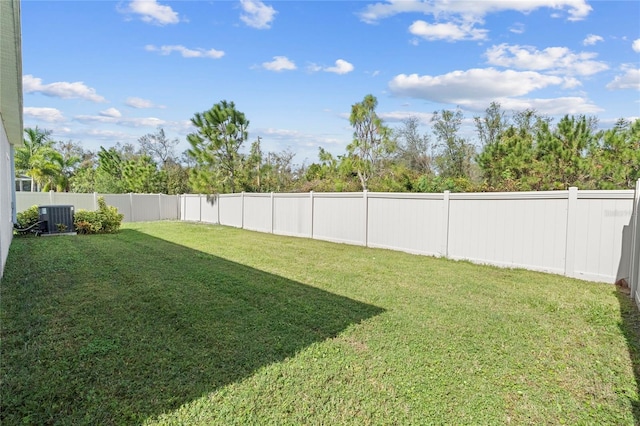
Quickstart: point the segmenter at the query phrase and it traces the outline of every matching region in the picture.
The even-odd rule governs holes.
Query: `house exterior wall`
[[[15,194],[13,146],[21,143],[23,129],[22,114],[23,110],[22,95],[22,66],[20,16],[20,4],[18,0],[1,0],[0,5],[0,168],[0,278],[2,275],[12,238],[12,230],[15,217]]]

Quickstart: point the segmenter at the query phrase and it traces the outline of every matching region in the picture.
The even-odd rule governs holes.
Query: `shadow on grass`
[[[629,294],[628,289],[621,288],[616,285],[616,295],[619,301],[621,318],[620,327],[626,339],[630,358],[632,362],[636,384],[637,394],[640,395],[640,312]],[[640,425],[640,401],[633,399],[631,401],[635,423]]]
[[[262,367],[285,360],[308,346],[337,335],[351,325],[381,313],[382,309],[131,230],[124,230],[116,235],[106,235],[14,240],[2,284],[0,306],[2,353],[0,424],[129,424],[142,422],[253,374]]]

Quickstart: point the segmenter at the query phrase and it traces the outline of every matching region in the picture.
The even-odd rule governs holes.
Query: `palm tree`
[[[55,180],[62,172],[61,164],[63,161],[61,154],[54,149],[53,142],[49,137],[51,132],[46,130],[41,130],[37,127],[24,129],[25,135],[22,146],[16,149],[15,154],[15,166],[17,171],[31,177],[32,179],[32,189],[35,182],[36,191],[41,190],[47,183]]]
[[[70,188],[70,179],[75,173],[77,166],[81,163],[82,159],[80,154],[82,154],[82,149],[80,146],[70,141],[65,143],[61,142],[58,143],[59,151],[59,155],[54,158],[57,167],[61,172],[53,178],[52,183],[55,187],[56,191],[61,192],[69,192]]]

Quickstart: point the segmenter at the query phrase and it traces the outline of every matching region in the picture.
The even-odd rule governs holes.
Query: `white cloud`
[[[429,124],[431,119],[434,115],[431,113],[417,112],[407,111],[394,111],[390,112],[383,112],[378,114],[378,116],[387,122],[401,122],[409,118],[414,117],[418,119],[422,124]]]
[[[624,74],[616,76],[613,81],[612,81],[606,85],[606,88],[610,90],[623,90],[627,89],[636,90],[640,90],[640,68],[632,68],[634,66],[626,65],[622,67],[622,71],[624,71]]]
[[[308,72],[317,72],[322,71],[323,68],[317,64],[315,63],[309,63],[306,68]]]
[[[463,104],[474,99],[485,101],[490,101],[500,97],[522,96],[539,89],[554,85],[561,85],[567,81],[561,77],[541,74],[533,71],[516,71],[512,70],[500,71],[490,68],[485,69],[472,69],[465,71],[455,71],[439,76],[420,75],[414,74],[410,75],[400,74],[393,78],[388,85],[393,95],[425,99],[437,102],[441,102]]]
[[[224,56],[225,52],[214,49],[210,49],[208,50],[200,48],[193,49],[187,48],[181,45],[165,45],[158,47],[154,45],[146,45],[145,50],[153,52],[158,52],[162,55],[168,55],[175,51],[180,53],[184,58],[207,58],[218,59]]]
[[[498,66],[539,71],[546,70],[553,73],[565,73],[579,75],[591,75],[608,69],[608,66],[603,62],[592,60],[597,57],[597,53],[586,52],[574,53],[569,49],[565,47],[550,47],[541,51],[531,46],[523,46],[515,45],[501,44],[490,47],[485,53],[489,64]]]
[[[589,34],[583,41],[583,45],[587,46],[590,45],[594,45],[598,42],[600,42],[604,41],[603,37],[597,35],[591,34]]]
[[[145,99],[137,97],[128,97],[125,103],[126,105],[137,109],[156,108],[164,108],[164,105],[155,105],[152,101]]]
[[[284,56],[275,56],[271,62],[266,62],[262,63],[262,67],[267,70],[272,71],[278,72],[286,70],[293,70],[297,69],[296,64]]]
[[[120,12],[125,13],[131,13],[139,15],[142,21],[158,25],[175,24],[180,21],[178,14],[169,6],[158,4],[157,0],[134,0],[129,3],[127,7],[119,9]]]
[[[450,41],[465,40],[483,40],[487,38],[487,30],[474,28],[469,24],[459,24],[451,22],[445,23],[439,23],[431,24],[421,20],[413,22],[409,29],[410,33],[428,40],[446,40]]]
[[[325,67],[319,65],[314,63],[310,63],[307,67],[307,71],[312,72],[317,72],[321,71],[339,74],[346,74],[353,71],[355,69],[353,65],[347,61],[342,59],[335,60],[335,66]]]
[[[555,10],[567,11],[569,21],[583,20],[592,10],[585,0],[523,0],[519,1],[499,0],[485,0],[481,1],[469,0],[452,1],[448,0],[433,0],[429,1],[417,0],[390,0],[368,5],[359,15],[362,20],[367,23],[375,23],[383,19],[402,13],[421,13],[440,18],[447,18],[456,17],[467,22],[480,22],[487,14],[505,11],[515,11],[523,13],[529,13],[540,8],[549,8]]]
[[[121,112],[115,108],[112,107],[100,112],[100,115],[105,117],[118,118],[122,116]]]
[[[103,139],[115,140],[126,139],[130,139],[132,135],[122,132],[109,130],[99,129],[89,129],[86,134]]]
[[[563,88],[570,89],[582,86],[582,84],[578,79],[571,77],[563,77]]]
[[[267,128],[261,132],[268,136],[276,138],[289,139],[298,139],[305,136],[302,133],[296,130],[280,129]]]
[[[240,18],[246,25],[258,29],[269,29],[274,18],[277,12],[272,6],[268,6],[259,0],[240,0],[240,4],[243,11]]]
[[[511,70],[499,71],[492,68],[486,69],[472,69],[465,71],[455,71],[438,76],[398,75],[389,84],[390,92],[397,96],[403,96],[459,106],[467,110],[483,112],[492,101],[498,101],[503,109],[519,111],[533,109],[542,114],[554,115],[573,114],[594,114],[603,110],[584,97],[530,98],[523,97],[532,92],[552,86],[573,87],[580,84],[576,79],[547,75],[532,71],[519,71]]]
[[[63,122],[66,120],[62,112],[56,108],[44,107],[24,107],[23,112],[25,116],[31,118],[42,121],[49,122]]]
[[[88,100],[94,102],[106,102],[105,98],[97,94],[95,89],[88,87],[82,82],[57,82],[46,84],[42,84],[42,79],[26,74],[23,78],[23,89],[24,93],[40,93],[47,96],[56,97],[66,99],[78,98]]]
[[[153,117],[127,117],[103,115],[80,115],[74,117],[74,120],[89,123],[103,123],[119,125],[130,127],[155,127],[163,125],[166,123],[164,120]]]
[[[517,34],[523,34],[525,31],[525,25],[522,23],[514,23],[509,29],[510,32]]]
[[[346,134],[344,139],[332,134],[314,134],[301,132],[297,130],[277,128],[259,128],[254,130],[253,133],[263,136],[262,148],[266,151],[275,152],[279,152],[283,150],[290,150],[295,153],[295,157],[297,161],[312,161],[317,158],[317,150],[320,146],[334,150],[342,150],[350,141],[351,127]]]
[[[633,41],[632,45],[632,49],[636,52],[640,52],[640,39],[637,39]]]
[[[583,114],[595,114],[604,110],[586,99],[579,97],[557,97],[559,98],[538,99],[540,98],[528,99],[502,98],[496,100],[504,110],[517,111],[523,111],[527,109],[534,110],[543,115],[556,116],[562,116],[566,114],[574,115]],[[484,103],[467,106],[479,111],[483,111],[488,105]]]
[[[342,59],[339,59],[335,61],[335,66],[331,67],[324,68],[323,70],[326,72],[334,73],[339,74],[346,74],[354,70],[354,66],[350,63]]]

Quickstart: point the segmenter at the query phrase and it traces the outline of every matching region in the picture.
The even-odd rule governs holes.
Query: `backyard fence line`
[[[135,194],[131,193],[125,194],[72,193],[49,191],[51,192],[24,192],[16,191],[16,211],[21,212],[34,205],[73,205],[76,211],[80,209],[91,210],[98,210],[98,197],[104,197],[106,204],[117,208],[124,215],[123,222],[133,222],[163,220],[177,220],[179,216],[179,199],[178,195],[154,194]]]
[[[418,254],[554,273],[585,280],[613,283],[621,279],[628,280],[634,300],[640,300],[640,214],[640,179],[635,190],[589,191],[573,188],[563,191],[485,193],[382,193],[370,192],[328,193],[246,193],[211,195],[189,194],[174,196],[159,194],[89,194],[16,192],[17,212],[34,205],[72,204],[77,209],[96,210],[98,196],[104,196],[107,204],[117,207],[127,222],[163,220],[180,220],[218,224],[262,232],[402,251]]]
[[[640,250],[632,250],[640,241],[640,226],[635,225],[639,190],[585,191],[571,188],[564,191],[515,192],[501,193],[439,193],[435,194],[358,192],[354,193],[276,193],[264,194],[244,193],[209,196],[191,194],[180,196],[180,219],[226,225],[255,231],[403,251],[418,254],[554,273],[585,280],[613,283],[624,277],[633,287],[634,294],[638,291],[637,280]]]

